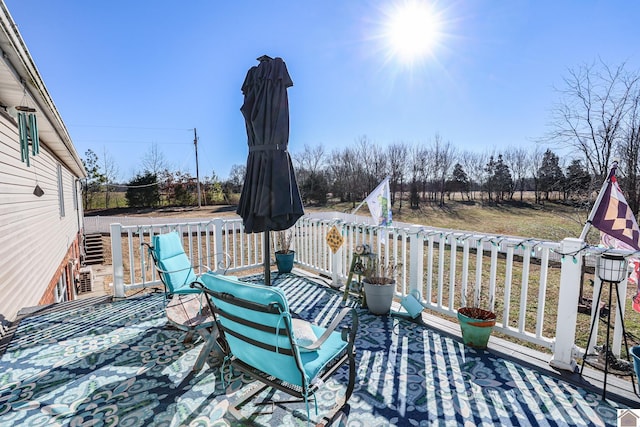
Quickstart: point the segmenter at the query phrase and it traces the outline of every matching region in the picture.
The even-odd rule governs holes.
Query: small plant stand
[[[350,295],[361,299],[362,308],[367,308],[366,299],[362,282],[362,276],[365,270],[365,267],[377,261],[377,254],[373,253],[363,254],[354,253],[352,255],[352,260],[343,295],[343,303],[345,303]],[[354,273],[358,276],[357,284],[357,289],[352,291],[352,282]]]
[[[593,300],[593,304],[599,304],[605,282],[609,284],[608,305],[600,306],[600,309],[594,313],[589,336],[587,343],[587,349],[583,358],[579,376],[582,376],[585,364],[604,371],[602,399],[606,399],[606,390],[608,373],[613,373],[617,375],[621,375],[634,376],[633,363],[630,359],[631,358],[623,316],[619,316],[622,329],[622,334],[626,351],[626,361],[632,368],[624,371],[616,369],[611,364],[625,359],[618,359],[610,361],[611,357],[611,322],[612,300],[613,289],[615,288],[616,299],[617,303],[617,316],[622,313],[622,305],[618,288],[619,282],[612,278],[601,277],[602,283],[599,289],[597,298]],[[600,317],[600,312],[603,308],[607,308],[606,312],[606,339],[601,350],[604,352],[604,361],[601,360],[600,354],[587,354],[594,331],[598,330],[598,321]],[[634,393],[638,395],[634,379],[632,377],[632,382]],[[605,269],[601,265],[599,269]]]

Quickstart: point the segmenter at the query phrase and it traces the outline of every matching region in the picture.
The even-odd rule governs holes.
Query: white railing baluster
[[[456,291],[456,279],[457,257],[457,239],[454,234],[450,234],[450,251],[449,286],[449,293],[448,304],[447,306],[448,310],[455,310],[454,304]],[[466,270],[469,266],[463,265],[463,269]]]
[[[541,247],[541,263],[537,306],[537,310],[535,336],[539,339],[543,337],[543,331],[545,316],[545,310],[546,296],[548,272],[549,255],[550,249],[547,247]]]
[[[442,309],[443,297],[444,271],[445,267],[444,263],[445,255],[445,247],[447,235],[441,232],[440,237],[438,244],[439,248],[438,267],[438,292],[437,307]]]
[[[510,328],[509,324],[511,303],[510,301],[511,297],[511,292],[513,269],[514,245],[510,243],[507,247],[506,268],[505,272],[504,291],[504,302],[503,315],[502,326],[505,328]]]
[[[526,320],[527,304],[529,277],[529,270],[530,266],[531,254],[530,245],[523,245],[523,254],[521,282],[520,298],[518,326],[518,330],[521,334],[525,332],[525,324]]]
[[[424,298],[429,305],[433,302],[433,269],[434,247],[435,236],[434,238],[435,231],[428,234],[427,242],[428,240],[427,263],[427,288],[425,292],[428,298]]]
[[[476,243],[476,263],[475,286],[475,295],[476,301],[480,301],[482,308],[486,309],[490,308],[486,301],[481,301],[483,283],[482,282],[482,275],[483,271],[482,267],[484,254],[483,253],[483,247],[482,242],[479,238]],[[489,301],[493,301],[496,295],[489,293],[488,298]]]
[[[133,245],[133,230],[127,230],[128,251],[129,265],[130,267],[129,272],[129,276],[131,283],[135,283],[135,268],[134,270],[135,262],[135,251]]]
[[[498,263],[499,243],[494,244],[492,241],[491,246],[491,256],[490,267],[489,290],[489,295],[491,296],[491,300],[489,302],[488,309],[491,311],[495,311],[496,297],[497,273]]]
[[[461,293],[461,306],[466,306],[470,303],[474,304],[476,300],[472,301],[471,302],[467,301],[468,285],[468,276],[469,254],[469,248],[468,239],[463,242],[462,266],[460,291]],[[474,299],[476,293],[474,290]],[[452,243],[453,246],[456,243]]]

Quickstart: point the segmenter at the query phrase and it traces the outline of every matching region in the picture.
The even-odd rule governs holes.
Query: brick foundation
[[[79,235],[77,235],[75,239],[58,268],[55,275],[51,279],[38,304],[39,305],[46,305],[56,302],[56,290],[57,284],[66,269],[66,277],[67,281],[66,286],[67,299],[71,300],[75,299],[76,291],[75,293],[76,279],[79,275],[80,261]]]

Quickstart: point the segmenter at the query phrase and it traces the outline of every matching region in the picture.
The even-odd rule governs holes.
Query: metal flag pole
[[[614,175],[617,168],[617,163],[618,162],[614,161],[610,172],[607,177],[603,183],[586,222],[584,226],[581,234],[579,238],[580,240],[584,241],[587,235],[592,223],[594,217],[599,207],[605,192],[606,188],[609,184],[613,175]]]

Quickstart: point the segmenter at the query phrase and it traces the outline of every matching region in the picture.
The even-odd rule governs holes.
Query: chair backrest
[[[235,281],[222,276],[204,274],[201,279],[208,291],[219,326],[233,356],[248,365],[288,383],[306,388],[310,379],[305,377],[298,348],[293,337],[291,318],[286,298],[281,289],[261,285]]]
[[[183,291],[188,292],[200,292],[191,289],[189,285],[198,279],[195,273],[190,260],[183,249],[182,240],[180,236],[176,231],[164,234],[156,235],[152,237],[151,253],[160,273],[161,279],[171,293]]]

